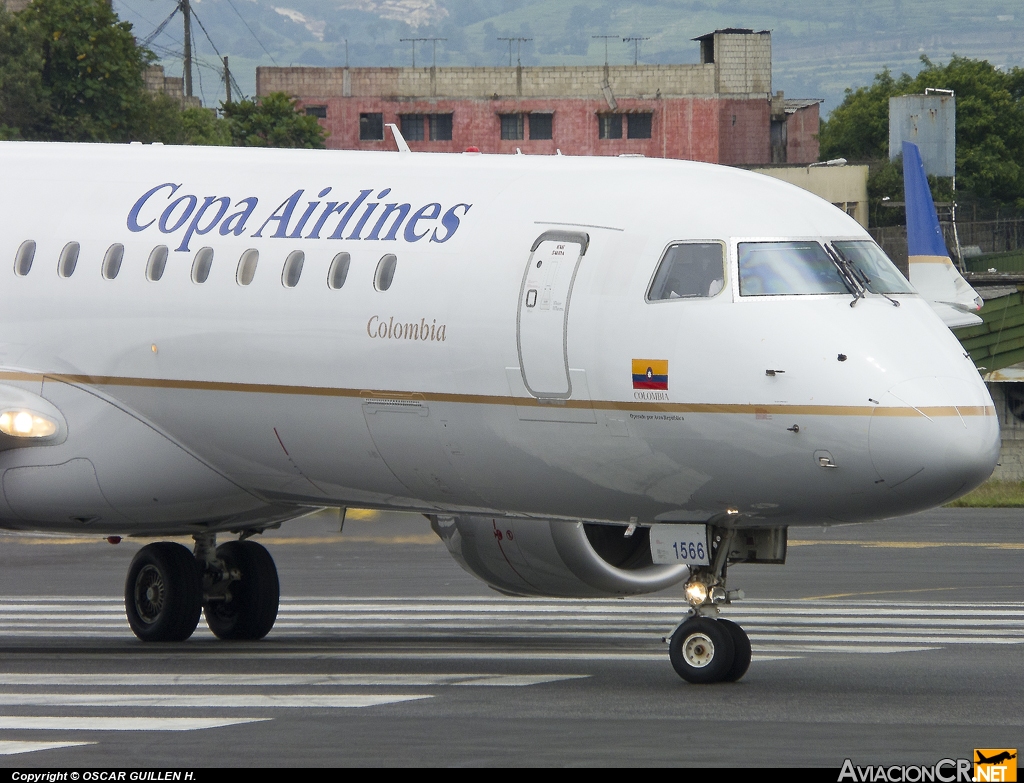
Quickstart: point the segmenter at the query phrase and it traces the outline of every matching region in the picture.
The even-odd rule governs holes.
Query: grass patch
[[[945,507],[972,508],[990,508],[1001,507],[1020,508],[1024,507],[1024,482],[997,480],[989,480],[981,486],[964,496],[950,503]]]

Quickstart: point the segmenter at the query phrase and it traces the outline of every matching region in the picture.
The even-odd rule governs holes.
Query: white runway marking
[[[231,718],[157,717],[104,717],[90,716],[84,717],[62,716],[0,716],[0,730],[53,730],[76,731],[190,731],[225,727],[272,720],[265,717]]]
[[[350,599],[299,597],[281,601],[280,615],[269,639],[313,645],[338,640],[378,641],[400,635],[422,641],[479,641],[515,638],[520,649],[505,647],[505,652],[455,650],[434,656],[433,651],[394,651],[399,659],[588,660],[663,660],[664,654],[643,646],[670,634],[685,612],[679,599],[653,598],[590,600],[420,597],[415,599],[382,597]],[[972,604],[969,623],[964,623],[962,603],[926,601],[802,600],[747,600],[723,608],[723,614],[745,627],[758,657],[835,653],[879,654],[923,651],[955,645],[1014,645],[1024,643],[1024,603]],[[116,598],[69,599],[58,596],[20,596],[0,600],[0,639],[53,638],[58,630],[62,638],[132,638],[124,616],[122,602]],[[571,639],[578,653],[530,652],[531,643],[554,639]],[[586,643],[612,643],[635,647],[638,652],[585,649]],[[292,655],[257,644],[246,648],[261,656]],[[205,626],[199,627],[194,639],[213,638]],[[335,651],[323,650],[308,657],[333,658]],[[189,655],[206,654],[194,649]]]
[[[274,686],[303,687],[314,686],[337,687],[427,687],[443,685],[484,686],[527,686],[588,677],[588,675],[519,675],[458,673],[454,674],[226,674],[195,673],[179,674],[140,674],[118,673],[86,674],[74,673],[0,673],[0,686],[79,687],[83,686],[150,687],[180,686],[184,688],[194,688],[200,686],[243,687],[248,688]]]
[[[0,755],[12,755],[36,751],[49,750],[71,747],[94,744],[94,742],[54,742],[32,741],[18,741],[0,740]]]
[[[131,692],[108,693],[34,692],[0,692],[0,705],[9,706],[84,707],[134,707],[228,709],[287,708],[362,708],[432,698],[430,694],[284,694],[278,695],[256,694],[195,694],[165,693],[143,694]]]

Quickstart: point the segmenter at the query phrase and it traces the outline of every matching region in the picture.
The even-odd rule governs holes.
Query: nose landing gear
[[[716,604],[743,597],[741,591],[725,592],[728,553],[736,533],[730,530],[717,537],[712,545],[716,554],[711,567],[694,567],[685,589],[691,608],[689,615],[676,629],[668,641],[670,661],[677,674],[688,682],[698,684],[718,682],[734,682],[740,679],[749,668],[752,652],[749,638],[740,626],[729,620],[718,618],[719,611]]]

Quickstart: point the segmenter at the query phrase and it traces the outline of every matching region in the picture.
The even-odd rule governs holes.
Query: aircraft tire
[[[683,622],[672,635],[669,648],[671,662],[677,674],[688,682],[696,684],[712,683],[722,681],[729,673],[734,662],[735,650],[732,633],[718,621],[704,617],[696,617]]]
[[[198,624],[202,607],[202,579],[199,567],[192,553],[184,546],[171,542],[157,542],[145,546],[136,553],[129,568],[125,586],[126,615],[133,633],[142,641],[183,641],[191,636]]]
[[[745,631],[737,624],[727,619],[720,619],[716,622],[725,627],[731,634],[734,645],[734,657],[732,666],[722,681],[727,682],[735,682],[742,678],[750,666],[752,655],[752,651],[749,638]]]
[[[279,605],[280,589],[278,576],[272,556],[262,545],[250,541],[229,541],[219,546],[215,552],[229,570],[236,569],[241,573],[241,579],[232,583],[229,588],[230,600],[208,603],[203,607],[205,616],[210,629],[218,638],[226,640],[258,640],[267,635],[275,623]]]

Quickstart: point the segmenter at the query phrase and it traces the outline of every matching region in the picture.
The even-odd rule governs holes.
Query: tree
[[[954,56],[946,65],[935,64],[922,55],[923,68],[915,78],[903,73],[897,80],[886,70],[876,76],[871,86],[847,90],[843,101],[822,125],[820,137],[821,160],[837,157],[880,160],[888,158],[888,98],[904,94],[919,94],[929,87],[955,90],[957,103],[956,140],[957,191],[968,191],[976,197],[1024,206],[1024,69],[999,70],[987,62]],[[881,179],[892,180],[888,174]]]
[[[30,138],[34,136],[38,128],[46,125],[50,117],[49,104],[42,80],[43,57],[41,53],[39,43],[18,17],[11,13],[0,2],[0,139]]]
[[[246,100],[222,104],[222,110],[227,121],[233,146],[291,147],[324,149],[326,133],[315,117],[306,115],[297,109],[296,101],[283,92],[276,92],[255,100]]]
[[[149,50],[137,46],[129,23],[120,21],[106,0],[36,0],[18,15],[30,38],[39,43],[42,60],[41,79],[52,113],[45,136],[55,139],[78,141],[128,141],[134,138],[134,126],[143,121],[153,104],[144,90],[143,72],[155,57]]]

